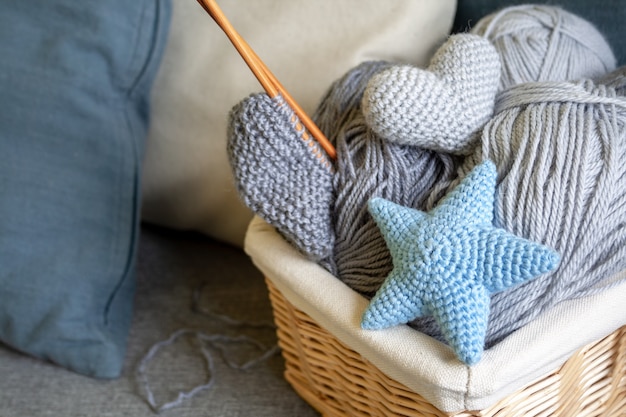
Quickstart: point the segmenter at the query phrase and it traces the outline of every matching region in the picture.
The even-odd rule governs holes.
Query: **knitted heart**
[[[334,243],[334,235],[331,227],[330,212],[332,200],[332,166],[324,152],[304,128],[281,96],[271,98],[265,94],[256,94],[245,99],[231,110],[228,132],[228,155],[240,195],[247,207],[277,229],[287,240],[312,260],[318,261],[330,256]]]
[[[493,45],[485,39],[471,34],[458,34],[450,37],[438,50],[427,69],[422,69],[407,65],[395,66],[374,76],[370,81],[363,97],[363,109],[368,125],[377,133],[389,141],[419,146],[427,149],[462,154],[469,154],[474,144],[472,133],[481,128],[492,115],[500,74],[500,59]]]

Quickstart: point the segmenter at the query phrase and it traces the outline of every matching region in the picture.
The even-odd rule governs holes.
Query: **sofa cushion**
[[[175,228],[196,230],[240,246],[252,214],[240,201],[232,177],[226,150],[227,113],[238,102],[252,93],[262,91],[261,87],[221,30],[195,1],[174,2],[171,33],[161,69],[156,81],[153,99],[153,123],[149,133],[144,168],[143,197],[143,220]],[[369,60],[385,60],[426,65],[434,52],[447,35],[451,26],[455,8],[456,0],[400,0],[389,3],[372,0],[290,0],[272,0],[243,2],[232,0],[219,0],[219,4],[229,19],[305,111],[311,114],[332,82],[357,64]]]
[[[0,340],[15,349],[56,363],[79,373],[104,378],[117,377],[121,371],[132,310],[134,287],[133,265],[137,240],[140,162],[148,118],[148,95],[161,54],[169,13],[168,0],[106,1],[39,0],[35,1],[6,0],[0,6],[0,146]]]

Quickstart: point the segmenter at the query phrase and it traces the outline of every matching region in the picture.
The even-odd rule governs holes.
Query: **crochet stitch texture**
[[[408,322],[418,317],[432,315],[442,331],[444,337],[460,360],[469,365],[477,363],[482,356],[488,320],[491,294],[512,287],[555,268],[561,257],[552,249],[511,234],[492,225],[496,179],[495,165],[488,160],[474,168],[464,180],[443,199],[439,205],[429,213],[401,206],[381,198],[370,199],[369,209],[386,241],[393,259],[394,268],[372,300],[363,315],[361,326],[365,329],[380,329]]]
[[[494,101],[500,77],[500,60],[496,49],[488,40],[472,34],[458,34],[452,36],[439,48],[427,68],[423,69],[408,65],[397,65],[372,77],[364,93],[362,106],[367,123],[380,136],[392,142],[423,147],[430,150],[463,154],[470,153],[477,139],[471,135],[483,126],[492,115]]]

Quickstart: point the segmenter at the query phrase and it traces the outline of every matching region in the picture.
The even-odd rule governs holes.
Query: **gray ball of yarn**
[[[616,59],[609,45],[599,31],[590,23],[584,19],[557,7],[545,5],[523,5],[509,7],[493,13],[480,20],[471,32],[489,39],[495,46],[501,56],[502,66],[502,74],[500,82],[500,91],[520,83],[534,81],[565,81],[599,77],[615,69]]]
[[[623,95],[624,73],[615,73],[601,84],[587,80],[574,83],[562,82],[549,82],[521,84],[502,93],[496,105],[496,114],[483,130],[480,147],[469,157],[459,170],[459,178],[449,183],[449,190],[476,165],[486,159],[493,160],[498,170],[494,224],[510,232],[553,248],[561,254],[561,263],[556,270],[520,286],[492,296],[490,316],[486,344],[490,347],[543,312],[564,300],[587,296],[611,287],[616,273],[626,268],[626,163],[626,99]],[[438,330],[432,320],[421,320],[412,324],[418,329],[439,338]]]
[[[334,266],[333,273],[355,291],[369,297],[374,295],[393,267],[391,256],[383,237],[367,209],[367,202],[374,197],[382,197],[405,206],[423,209],[436,184],[440,182],[449,182],[454,178],[461,159],[450,155],[386,141],[373,131],[366,122],[361,106],[363,93],[369,80],[375,75],[393,66],[384,62],[366,62],[354,68],[331,86],[314,115],[314,120],[336,146],[337,158],[333,180],[335,199],[332,209],[333,228],[335,233]]]

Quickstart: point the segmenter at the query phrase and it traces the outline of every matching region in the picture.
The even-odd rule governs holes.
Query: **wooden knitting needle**
[[[213,19],[224,32],[248,66],[269,96],[273,98],[280,94],[296,114],[302,123],[331,159],[336,159],[336,151],[334,147],[317,126],[291,96],[252,49],[237,32],[228,20],[215,0],[197,0],[204,9]]]

